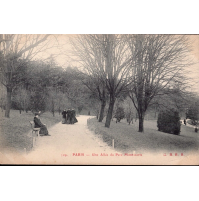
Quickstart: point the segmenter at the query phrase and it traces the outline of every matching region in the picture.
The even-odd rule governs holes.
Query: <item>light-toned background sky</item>
[[[74,36],[76,35],[67,34],[59,34],[50,36],[51,38],[51,42],[56,46],[49,49],[47,50],[43,53],[38,55],[37,58],[45,58],[50,56],[48,55],[53,55],[57,64],[65,68],[69,66],[72,67],[77,67],[79,66],[78,62],[74,61],[72,58],[72,52],[71,54],[72,49],[70,43],[70,38],[76,37]],[[199,92],[199,35],[188,35],[188,36],[192,50],[191,48],[190,53],[190,57],[192,60],[194,64],[191,66],[187,67],[187,76],[192,79],[191,80],[192,87],[190,90],[195,92]]]

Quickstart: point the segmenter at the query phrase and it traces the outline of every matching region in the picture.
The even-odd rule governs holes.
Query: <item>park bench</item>
[[[32,133],[35,132],[35,135],[36,133],[39,138],[40,134],[39,135],[40,128],[34,128],[34,121],[29,121],[32,129]]]
[[[29,121],[30,125],[31,125],[32,133],[32,148],[34,148],[36,141],[36,137],[34,136],[33,135],[34,132],[39,138],[40,134],[39,135],[40,128],[34,128],[34,124],[35,126],[34,121]]]

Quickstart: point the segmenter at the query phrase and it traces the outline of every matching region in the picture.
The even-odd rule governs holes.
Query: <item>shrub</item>
[[[125,115],[124,108],[120,106],[118,107],[117,108],[115,114],[115,116],[114,116],[117,120],[117,122],[121,122],[119,121],[125,117]]]
[[[130,126],[131,121],[133,125],[133,115],[130,110],[130,113],[129,111],[125,113],[127,114],[125,115],[126,117],[127,122]]]
[[[171,110],[161,111],[158,116],[157,124],[158,130],[159,131],[160,131],[173,134],[178,135],[180,134],[180,130],[181,126],[180,120],[179,113],[173,109]]]

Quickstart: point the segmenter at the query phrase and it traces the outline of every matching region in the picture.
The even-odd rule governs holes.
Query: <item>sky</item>
[[[61,64],[63,64],[63,60],[65,60],[64,64],[65,63],[67,63],[68,57],[70,53],[71,50],[70,39],[71,38],[75,37],[75,35],[69,34],[59,34],[55,35],[52,35],[51,38],[52,43],[55,43],[55,45],[59,44],[60,46],[60,48],[55,47],[51,49],[47,50],[47,54],[63,54],[56,58],[57,62],[58,62]],[[191,44],[193,48],[192,54],[195,59],[199,61],[199,35],[188,35]]]
[[[71,54],[71,50],[70,39],[76,35],[66,34],[60,34],[58,35],[50,36],[51,38],[51,42],[54,46],[38,56],[38,58],[46,58],[50,56],[48,55],[53,55],[57,64],[65,68],[69,66],[73,67],[78,66],[78,63],[72,59]],[[192,79],[191,80],[192,88],[189,90],[199,93],[199,35],[188,35],[188,36],[192,49],[190,56],[194,63],[194,65],[188,67],[187,70],[188,71],[187,76]]]
[[[195,92],[197,92],[199,95],[199,35],[190,35],[189,38],[190,38],[190,42],[192,46],[192,48],[193,48],[191,52],[192,52],[193,61],[195,64],[189,67],[189,73],[186,75],[192,79],[192,84],[194,85],[192,90]]]
[[[51,35],[50,37],[51,45],[48,45],[52,47],[41,54],[37,55],[36,58],[45,59],[49,57],[51,55],[53,55],[54,59],[55,59],[56,63],[64,68],[71,66],[72,67],[77,65],[77,63],[71,60],[71,51],[70,38],[75,36],[76,35],[64,34],[58,34],[56,35]]]

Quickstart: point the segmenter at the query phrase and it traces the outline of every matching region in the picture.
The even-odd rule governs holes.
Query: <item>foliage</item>
[[[62,110],[68,108],[72,108],[76,109],[80,113],[84,109],[88,110],[95,111],[98,106],[98,99],[96,99],[96,94],[92,93],[86,86],[82,84],[81,80],[79,78],[79,74],[76,68],[69,68],[64,69],[59,66],[54,62],[45,62],[38,60],[34,61],[29,61],[26,67],[27,74],[25,79],[23,83],[16,88],[12,94],[12,108],[21,110],[27,108],[33,111],[50,111],[54,115],[55,112],[59,112],[59,115]],[[24,104],[29,105],[24,107]]]
[[[11,105],[11,99],[13,90],[19,85],[23,83],[25,80],[27,75],[26,72],[27,68],[26,67],[28,61],[34,56],[38,53],[42,51],[42,49],[47,45],[42,43],[50,36],[48,35],[33,35],[13,34],[1,34],[0,37],[0,52],[1,50],[0,59],[0,82],[6,87],[7,91],[6,102],[6,106],[5,117],[9,118]],[[39,45],[44,44],[41,46]],[[38,48],[35,47],[40,47]]]
[[[21,111],[21,110],[25,111],[23,110],[27,111],[30,107],[30,95],[29,91],[23,88],[18,88],[18,89],[14,91],[13,95],[12,104],[12,108],[17,109]]]
[[[192,124],[194,125],[198,125],[199,117],[199,105],[196,101],[196,103],[189,107],[187,111],[186,116],[187,119],[191,119],[192,120]]]
[[[171,133],[177,135],[181,134],[180,133],[181,126],[179,114],[176,110],[173,109],[171,110],[160,111],[158,117],[157,123],[158,131],[166,132],[167,133]]]
[[[122,118],[123,119],[125,116],[124,108],[122,106],[118,106],[116,109],[114,117],[117,119],[117,122],[120,122]]]
[[[125,116],[128,123],[130,124],[132,122],[133,124],[133,118],[137,117],[136,116],[136,110],[130,98],[128,97],[124,100],[123,104],[125,112]]]
[[[5,109],[6,103],[6,89],[0,82],[0,106],[2,110]]]

